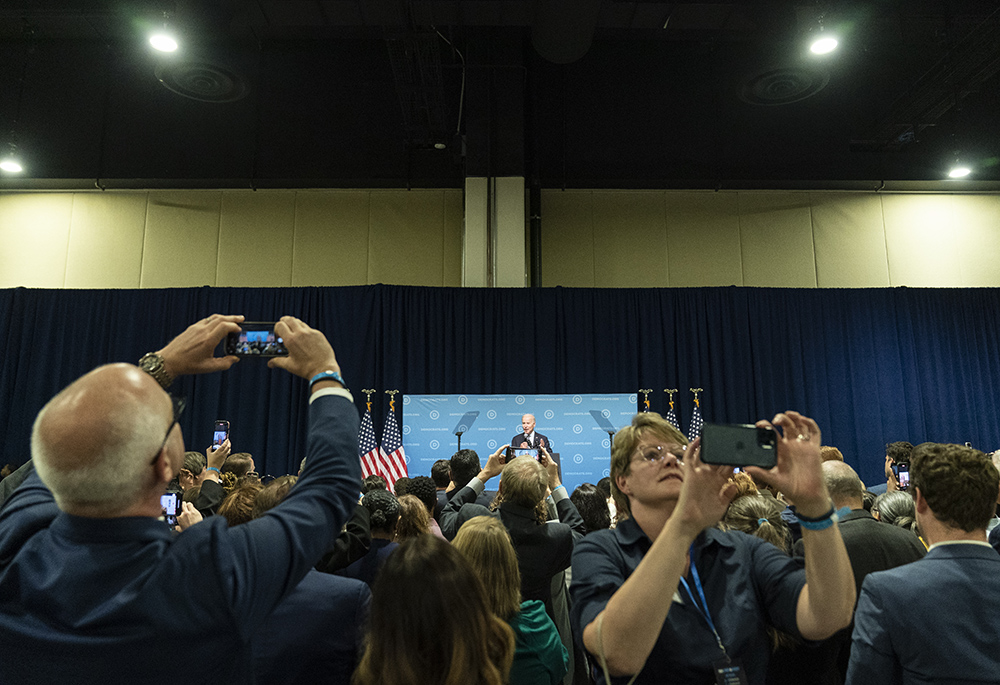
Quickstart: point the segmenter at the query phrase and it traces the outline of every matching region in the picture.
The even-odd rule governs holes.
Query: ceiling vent
[[[747,103],[755,105],[772,106],[785,105],[807,99],[820,91],[828,84],[830,77],[829,73],[822,69],[798,66],[771,68],[745,78],[740,87],[740,98]]]
[[[225,67],[204,61],[171,61],[162,63],[155,71],[156,77],[166,88],[182,96],[203,102],[216,103],[225,103],[237,101],[246,96],[249,90],[245,79],[235,72]]]

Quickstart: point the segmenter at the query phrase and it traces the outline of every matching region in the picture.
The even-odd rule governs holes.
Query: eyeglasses
[[[167,441],[174,426],[178,424],[180,417],[186,406],[186,398],[170,395],[172,403],[173,420],[167,430],[163,440],[160,446],[155,453],[150,465],[155,464],[160,453],[163,449]]]
[[[670,447],[663,445],[648,445],[642,448],[639,454],[639,458],[633,461],[644,461],[650,464],[656,464],[663,460],[668,454],[674,456],[678,463],[683,462],[684,454],[684,448],[678,445]]]

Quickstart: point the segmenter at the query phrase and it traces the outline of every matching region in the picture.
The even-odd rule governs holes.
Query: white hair
[[[70,467],[66,467],[66,461],[54,453],[41,429],[41,425],[51,406],[51,400],[39,413],[34,423],[31,438],[32,459],[42,481],[52,492],[60,508],[84,506],[100,509],[110,514],[122,511],[136,502],[144,486],[143,477],[165,436],[162,416],[132,397],[130,401],[122,402],[99,418],[100,425],[95,427],[102,439],[101,448],[82,455],[81,464]]]

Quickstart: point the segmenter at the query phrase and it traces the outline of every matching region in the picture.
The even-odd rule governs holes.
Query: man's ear
[[[156,476],[159,480],[165,484],[170,482],[173,478],[175,474],[172,467],[166,446],[164,446],[158,455],[153,465]]]
[[[913,497],[916,511],[922,514],[926,514],[930,512],[930,510],[926,500],[918,488],[914,486],[913,493]]]

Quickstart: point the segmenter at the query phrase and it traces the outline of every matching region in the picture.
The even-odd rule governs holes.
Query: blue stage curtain
[[[371,399],[378,434],[388,407],[387,388],[407,393],[577,393],[632,392],[650,387],[652,409],[666,411],[665,387],[679,388],[677,411],[685,428],[692,410],[690,387],[702,387],[702,413],[708,422],[749,422],[794,408],[818,419],[826,444],[837,445],[869,484],[881,481],[885,442],[898,440],[966,442],[985,449],[1000,448],[1000,289],[875,289],[853,290],[725,288],[653,289],[461,289],[374,285],[342,288],[206,288],[150,290],[0,290],[0,463],[21,464],[28,456],[31,425],[38,410],[58,390],[97,364],[130,361],[161,346],[191,322],[214,312],[244,313],[251,320],[272,320],[293,313],[329,335],[361,409],[364,387],[378,391]],[[234,449],[253,452],[262,471],[274,474],[295,472],[304,449],[305,383],[256,360],[245,360],[228,373],[179,379],[174,390],[190,399],[182,424],[189,449],[202,449],[210,442],[212,422],[219,418],[231,420]]]

